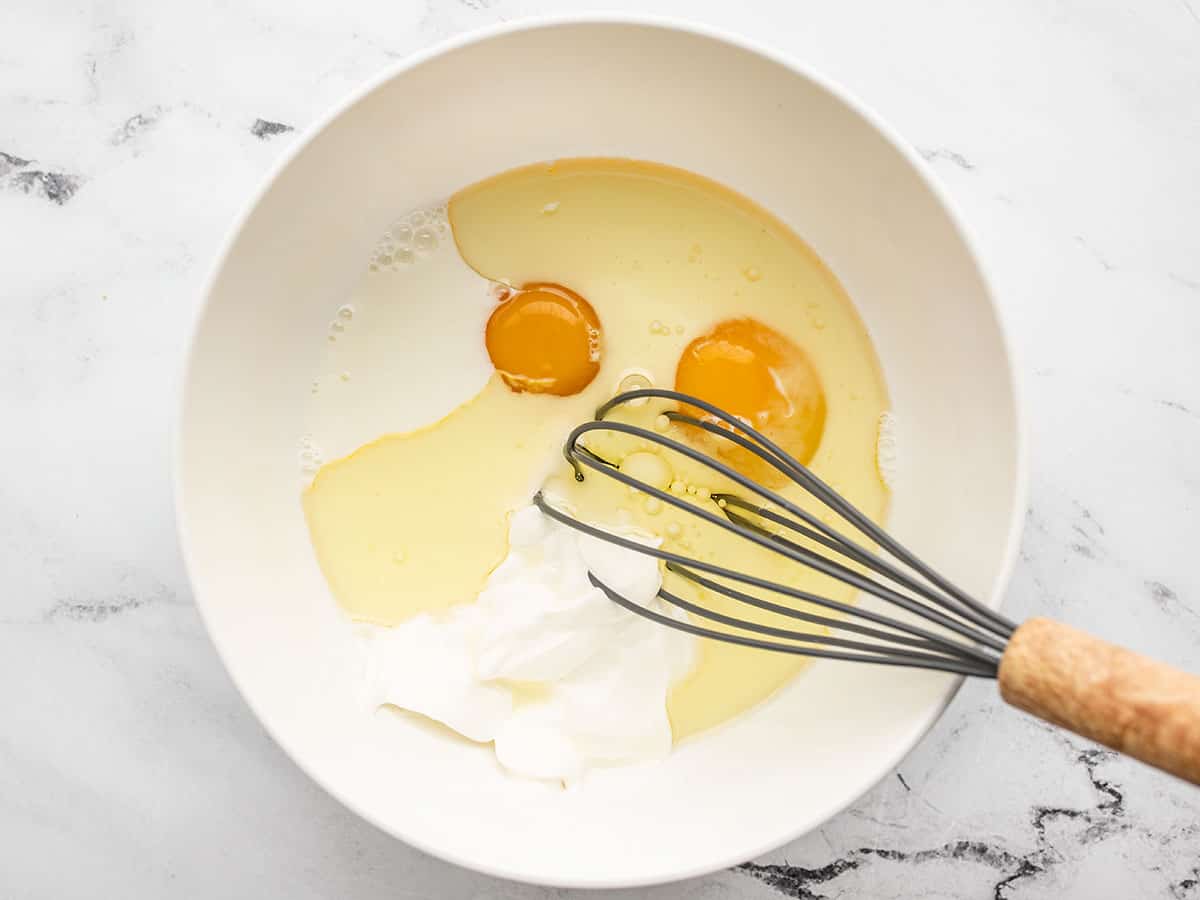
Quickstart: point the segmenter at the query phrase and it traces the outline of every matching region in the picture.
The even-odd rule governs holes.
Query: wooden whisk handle
[[[1011,638],[1000,663],[998,679],[1001,695],[1008,704],[1194,783],[1200,784],[1200,678],[1107,642],[1064,624],[1044,618],[1032,618],[1020,626]]]

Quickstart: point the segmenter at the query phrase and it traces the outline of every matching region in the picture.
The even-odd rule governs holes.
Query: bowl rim
[[[241,698],[276,745],[315,784],[358,817],[388,835],[438,859],[488,876],[560,888],[638,888],[703,876],[758,857],[791,842],[832,820],[869,792],[901,764],[942,715],[966,679],[956,675],[907,741],[902,742],[882,769],[864,778],[862,788],[816,821],[803,822],[763,844],[738,848],[705,862],[648,877],[622,878],[547,878],[518,866],[482,865],[450,847],[437,845],[409,832],[389,826],[325,784],[282,736],[278,735],[237,678],[228,653],[214,629],[196,585],[183,499],[183,425],[203,322],[210,309],[213,290],[251,215],[287,168],[317,136],[352,107],[395,78],[445,53],[522,31],[593,25],[623,25],[679,32],[730,46],[772,62],[821,89],[869,124],[906,161],[949,219],[978,275],[987,303],[995,320],[1013,402],[1015,463],[1012,487],[1012,513],[1005,546],[989,602],[995,609],[1007,590],[1018,555],[1028,499],[1028,424],[1020,366],[1010,326],[979,252],[976,238],[926,160],[882,117],[839,85],[781,50],[721,27],[673,16],[618,12],[584,13],[527,16],[462,32],[404,56],[352,90],[306,127],[268,169],[225,233],[203,282],[199,303],[194,311],[174,393],[175,406],[171,430],[170,475],[177,538],[187,581],[206,634]]]

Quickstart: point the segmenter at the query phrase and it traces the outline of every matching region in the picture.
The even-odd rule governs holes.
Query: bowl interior
[[[248,702],[282,746],[313,777],[355,811],[408,842],[459,863],[508,877],[564,885],[628,885],[680,878],[748,858],[821,823],[882,777],[935,719],[956,683],[947,676],[819,662],[778,696],[731,726],[681,747],[666,763],[599,772],[571,791],[505,778],[489,753],[397,716],[365,717],[359,704],[345,632],[311,552],[299,504],[296,452],[307,391],[328,319],[361,271],[375,238],[395,215],[515,165],[562,156],[615,155],[667,162],[716,179],[765,205],[813,245],[847,287],[872,333],[893,397],[902,453],[890,529],[933,564],[986,600],[997,601],[1016,536],[1022,487],[1020,434],[1008,356],[988,291],[962,234],[917,164],[870,121],[823,85],[755,51],[693,31],[637,23],[575,22],[505,30],[453,46],[397,71],[327,122],[283,166],[243,222],[217,269],[197,330],[184,391],[177,474],[180,530],[197,598],[217,648]],[[397,409],[418,385],[396,385]]]

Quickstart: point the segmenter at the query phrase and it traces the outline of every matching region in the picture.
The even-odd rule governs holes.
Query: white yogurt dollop
[[[516,512],[510,522],[508,555],[491,575],[475,603],[458,608],[442,621],[422,615],[397,627],[370,629],[368,640],[369,693],[374,705],[393,705],[441,722],[474,742],[494,742],[498,761],[511,772],[534,778],[576,781],[589,766],[647,761],[666,757],[673,743],[665,704],[670,686],[691,668],[694,637],[646,620],[618,606],[588,581],[588,572],[636,604],[670,615],[682,615],[656,597],[662,580],[656,559],[588,536],[553,521],[531,505]],[[631,529],[613,532],[655,547],[658,540]]]

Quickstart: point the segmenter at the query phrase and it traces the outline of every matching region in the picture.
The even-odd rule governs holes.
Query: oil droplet
[[[558,211],[560,205],[560,201],[553,201],[544,205],[541,212],[546,215],[551,215]]]
[[[621,472],[637,480],[655,488],[661,489],[667,486],[672,480],[672,473],[668,464],[660,456],[643,450],[629,455],[621,462],[620,467]]]
[[[746,280],[753,283],[758,281],[762,278],[760,271],[754,267],[748,267],[743,270],[743,274]]]
[[[345,382],[349,381],[351,376],[349,371],[342,371],[339,376],[341,381]]]
[[[648,373],[636,371],[625,374],[619,382],[615,393],[622,393],[650,388],[654,385]],[[638,398],[627,402],[630,407],[639,407],[645,404],[648,398]]]

